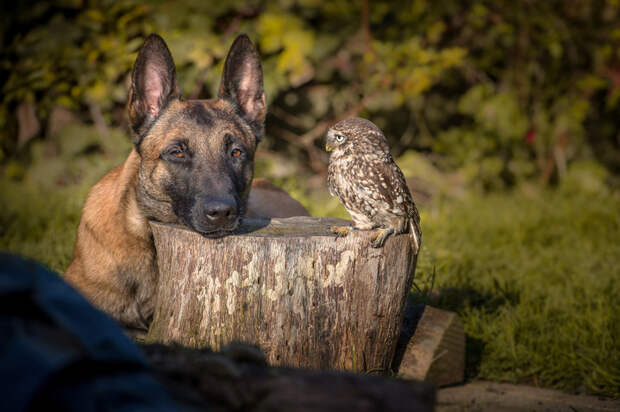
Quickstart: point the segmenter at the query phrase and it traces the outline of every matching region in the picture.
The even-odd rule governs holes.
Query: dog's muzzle
[[[198,232],[206,236],[213,237],[219,237],[228,234],[236,229],[239,224],[240,216],[236,202],[229,200],[214,199],[202,204],[200,210],[195,209],[192,218],[191,227]]]

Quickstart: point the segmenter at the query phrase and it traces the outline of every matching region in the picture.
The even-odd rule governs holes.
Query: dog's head
[[[128,111],[135,149],[140,157],[139,176],[136,191],[139,207],[148,218],[164,222],[184,224],[205,235],[218,236],[234,230],[245,211],[253,173],[253,160],[256,147],[263,135],[266,109],[262,70],[257,51],[247,36],[241,34],[232,44],[225,62],[218,97],[210,100],[183,100],[177,85],[175,65],[163,38],[152,34],[146,40],[133,67],[128,105]]]

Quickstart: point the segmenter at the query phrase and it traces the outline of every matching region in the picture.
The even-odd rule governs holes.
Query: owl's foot
[[[371,241],[371,245],[375,248],[381,248],[390,234],[394,233],[394,229],[392,228],[380,228],[376,230],[372,236]]]
[[[343,237],[347,236],[350,232],[352,227],[348,226],[330,226],[330,231],[334,233],[339,237]]]

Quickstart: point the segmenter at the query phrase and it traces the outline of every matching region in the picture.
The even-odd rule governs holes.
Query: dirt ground
[[[601,412],[620,411],[620,399],[612,399],[603,397],[567,394],[563,392],[549,389],[543,389],[530,386],[480,381],[439,389],[436,410],[438,412],[487,412],[506,411],[510,412],[523,411],[564,412]]]

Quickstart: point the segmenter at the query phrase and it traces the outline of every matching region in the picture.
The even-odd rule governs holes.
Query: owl
[[[382,247],[388,235],[410,232],[413,240],[413,252],[417,253],[421,244],[420,218],[402,172],[392,158],[386,138],[380,129],[371,121],[360,118],[349,118],[334,125],[327,132],[325,148],[329,152],[328,187],[331,195],[339,198],[353,219],[355,229],[368,230],[376,229],[371,242],[373,247]],[[346,236],[352,228],[333,225],[331,230],[340,236]]]

